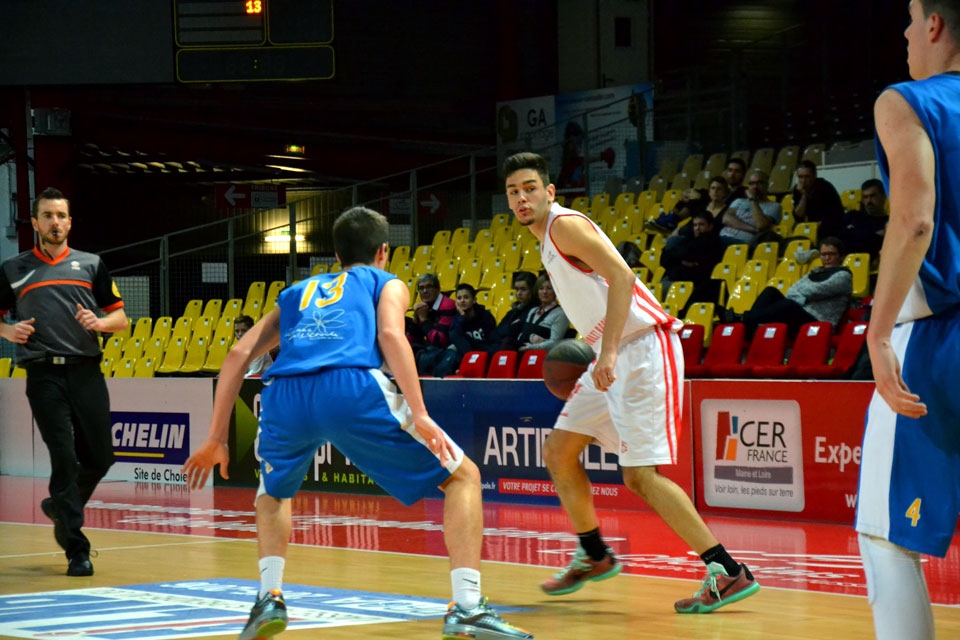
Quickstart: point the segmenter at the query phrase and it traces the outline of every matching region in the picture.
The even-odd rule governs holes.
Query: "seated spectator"
[[[261,377],[273,362],[270,351],[252,361],[249,366],[247,371],[244,375],[245,378],[257,378]],[[253,327],[254,321],[249,315],[240,315],[235,319],[233,324],[236,340],[238,340],[248,331]]]
[[[463,356],[470,351],[479,351],[494,352],[497,347],[496,337],[497,325],[493,314],[482,305],[476,302],[476,289],[470,284],[461,283],[455,288],[457,315],[454,319],[449,333],[451,343],[447,348],[441,360],[435,367],[431,375],[443,377],[456,373]]]
[[[441,295],[439,281],[435,274],[425,273],[418,278],[418,291],[421,299],[413,307],[413,316],[407,324],[407,336],[413,348],[419,372],[424,376],[426,370],[432,371],[443,355],[446,348],[450,344],[449,331],[454,319],[457,315],[456,304],[451,298]]]
[[[684,194],[673,211],[660,216],[655,220],[648,220],[644,225],[647,230],[674,235],[682,234],[693,235],[689,225],[679,226],[681,222],[699,211],[708,211],[714,220],[714,231],[718,234],[722,226],[723,215],[728,207],[727,198],[730,192],[729,188],[724,178],[720,177],[713,177],[710,182],[708,190],[704,192],[693,189],[684,190]]]
[[[722,260],[725,248],[714,228],[714,219],[707,210],[695,211],[688,227],[692,228],[692,232],[689,236],[685,234],[670,239],[661,253],[660,264],[666,269],[661,280],[664,293],[675,281],[691,281],[695,286],[689,302],[715,301],[719,292],[717,288],[719,282],[711,279],[713,268]]]
[[[884,208],[887,200],[882,181],[878,179],[869,179],[861,185],[861,205],[858,211],[848,211],[841,220],[839,237],[844,242],[850,253],[869,253],[872,259],[878,259],[889,217]]]
[[[768,287],[762,291],[743,319],[748,336],[752,336],[759,324],[777,322],[787,324],[789,335],[794,338],[803,324],[815,321],[828,321],[836,328],[850,305],[853,288],[852,272],[842,265],[845,249],[842,241],[835,237],[827,237],[819,243],[819,253],[823,266],[814,268],[789,288],[785,296],[775,287]]]
[[[800,162],[796,170],[797,184],[793,192],[794,210],[793,214],[796,222],[815,222],[819,223],[818,233],[820,238],[835,236],[840,233],[842,216],[844,212],[842,203],[836,188],[828,181],[817,176],[817,166],[813,161],[806,159]]]
[[[747,197],[747,191],[743,183],[747,172],[747,166],[745,161],[740,158],[729,158],[724,175],[729,191],[725,203],[728,207],[734,201],[738,199]]]
[[[513,277],[513,287],[515,292],[516,300],[504,316],[497,329],[497,341],[500,350],[517,350],[519,346],[518,339],[525,323],[529,310],[537,304],[534,292],[537,277],[532,273],[527,271],[516,271]]]
[[[565,338],[570,326],[569,321],[559,304],[549,278],[545,273],[537,279],[535,288],[540,304],[530,309],[523,328],[518,338],[518,351],[524,351],[536,349],[543,349],[548,350],[559,341]]]
[[[720,236],[725,245],[742,244],[755,245],[771,235],[778,237],[771,229],[781,221],[782,213],[780,205],[767,199],[768,176],[763,171],[754,171],[748,180],[747,197],[735,200],[723,215],[723,228],[720,232]]]

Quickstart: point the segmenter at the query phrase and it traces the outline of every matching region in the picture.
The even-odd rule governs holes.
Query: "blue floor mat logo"
[[[0,596],[0,635],[16,638],[47,639],[54,637],[81,637],[87,640],[135,640],[189,638],[216,635],[238,635],[245,624],[257,594],[259,584],[255,581],[226,578],[203,581],[186,581]],[[439,599],[298,585],[284,585],[284,594],[289,616],[288,630],[307,629],[443,618],[448,602]],[[504,612],[522,610],[503,608]]]

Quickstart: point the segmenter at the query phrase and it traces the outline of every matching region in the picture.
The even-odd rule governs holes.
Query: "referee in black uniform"
[[[49,484],[50,497],[41,502],[42,511],[53,521],[55,538],[69,560],[67,576],[88,576],[94,573],[89,557],[90,543],[81,530],[84,521],[83,508],[114,461],[110,431],[110,404],[106,384],[100,369],[101,352],[96,332],[112,333],[124,330],[129,325],[119,292],[98,256],[70,249],[67,243],[72,221],[67,200],[59,190],[48,188],[34,202],[31,221],[38,238],[36,247],[0,264],[0,321],[15,305],[19,323],[0,322],[0,336],[17,344],[16,361],[27,370],[26,392],[36,423],[50,454],[52,472]],[[106,314],[101,319],[93,309],[102,309]]]

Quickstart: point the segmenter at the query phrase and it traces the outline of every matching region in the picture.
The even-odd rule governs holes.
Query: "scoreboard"
[[[330,79],[334,74],[333,27],[333,0],[174,0],[174,21],[177,80],[186,83],[233,82]]]

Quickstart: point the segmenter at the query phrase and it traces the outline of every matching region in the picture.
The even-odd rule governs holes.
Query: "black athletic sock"
[[[721,544],[719,544],[705,551],[700,557],[708,566],[711,562],[718,562],[723,566],[729,576],[733,577],[740,573],[740,566],[729,554]]]
[[[595,561],[603,560],[607,553],[607,548],[600,535],[599,528],[583,533],[577,533],[581,546],[590,558]]]

